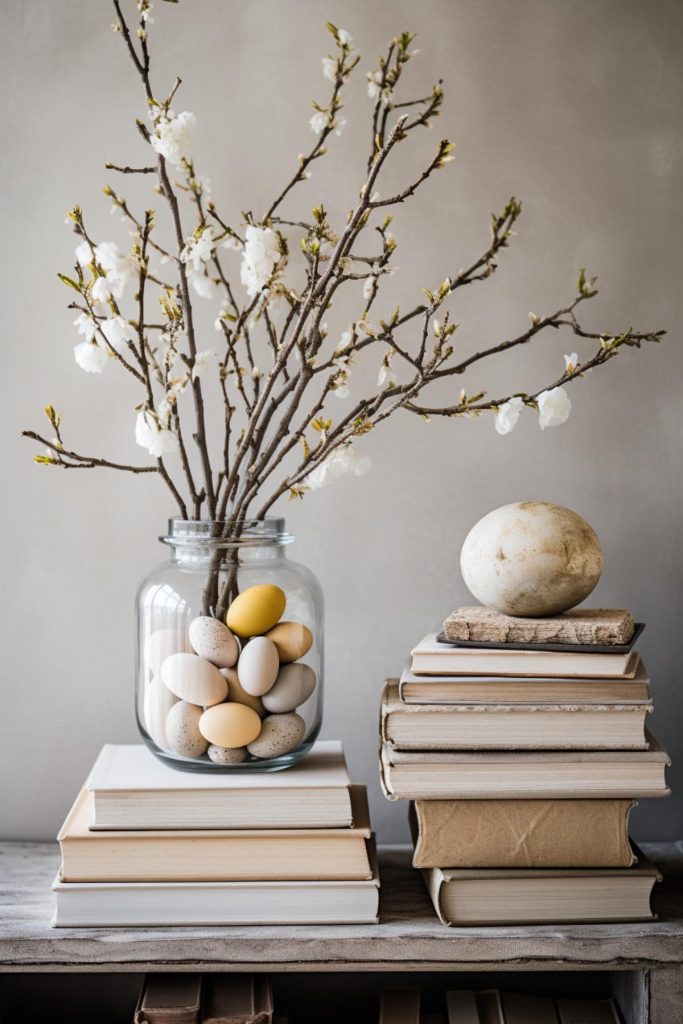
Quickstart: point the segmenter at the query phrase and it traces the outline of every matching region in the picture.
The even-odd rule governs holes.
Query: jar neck
[[[293,541],[294,537],[285,531],[285,522],[283,518],[268,518],[260,520],[228,520],[222,521],[200,520],[187,520],[177,517],[169,520],[168,533],[158,539],[170,547],[172,561],[188,565],[213,564],[217,566],[280,560],[285,558],[285,546]]]

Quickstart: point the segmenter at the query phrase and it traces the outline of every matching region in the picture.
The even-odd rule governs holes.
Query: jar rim
[[[269,545],[278,546],[291,543],[295,539],[293,535],[285,531],[285,520],[281,517],[269,517],[258,519],[191,520],[177,516],[168,519],[168,533],[158,538],[163,543],[175,547],[237,548]],[[237,527],[238,533],[231,533],[231,526]]]

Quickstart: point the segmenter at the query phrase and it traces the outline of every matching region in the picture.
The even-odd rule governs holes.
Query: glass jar
[[[323,598],[320,586],[312,571],[286,558],[285,547],[295,538],[285,532],[283,519],[248,520],[241,523],[198,521],[170,519],[168,534],[159,539],[170,548],[170,558],[145,577],[137,595],[136,717],[143,740],[160,760],[180,770],[218,772],[274,771],[293,765],[309,750],[320,730],[323,700]]]

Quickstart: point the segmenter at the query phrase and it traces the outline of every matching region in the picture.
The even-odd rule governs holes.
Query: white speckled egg
[[[245,761],[248,756],[248,753],[245,747],[235,748],[226,748],[217,746],[212,744],[208,748],[207,753],[210,760],[217,764],[239,764]]]
[[[196,654],[204,658],[219,668],[232,667],[237,661],[240,650],[239,642],[228,628],[219,620],[210,616],[200,616],[192,621],[189,628],[189,640]]]
[[[292,663],[281,667],[274,685],[262,698],[264,708],[270,713],[286,713],[294,710],[305,702],[312,694],[316,685],[316,676],[314,671],[307,665],[300,663]]]
[[[159,629],[147,636],[144,649],[145,662],[152,675],[156,675],[159,671],[163,662],[172,654],[190,652],[191,648],[187,636],[185,624],[183,623],[177,628],[169,628]]]
[[[203,713],[202,708],[190,703],[181,700],[172,707],[167,717],[166,724],[166,735],[168,742],[168,747],[174,752],[182,756],[190,758],[198,758],[206,752],[208,743],[199,730],[199,722]]]
[[[165,728],[168,714],[178,699],[165,685],[159,676],[155,676],[145,688],[144,695],[144,716],[146,729],[153,741],[161,748],[168,748],[168,743]]]
[[[203,714],[199,722],[199,728],[202,734],[211,745],[224,748],[238,748],[245,747],[257,737],[261,730],[261,720],[257,713],[244,705],[228,702],[208,708]]]
[[[182,653],[172,655],[163,662],[161,669],[161,678],[170,691],[182,700],[197,705],[208,707],[226,700],[228,684],[217,668],[207,660],[194,654]]]
[[[583,601],[592,591],[600,578],[603,561],[600,541],[590,525],[573,511],[554,504],[538,501],[527,501],[498,508],[485,516],[471,529],[464,542],[461,554],[461,571],[468,589],[483,604],[508,615],[534,617],[560,614]]]
[[[269,759],[283,755],[291,751],[298,746],[304,736],[306,727],[303,719],[296,713],[270,715],[263,720],[261,732],[258,737],[247,745],[247,749],[252,755],[261,759]]]
[[[251,708],[262,718],[265,714],[265,709],[261,698],[250,694],[243,688],[240,682],[237,667],[219,670],[228,683],[228,701],[239,703]]]
[[[279,659],[276,646],[271,640],[263,636],[252,638],[242,651],[238,664],[239,679],[244,690],[254,696],[262,696],[274,685],[279,669]]]

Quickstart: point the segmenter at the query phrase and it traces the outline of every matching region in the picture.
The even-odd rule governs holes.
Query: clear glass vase
[[[136,714],[141,736],[156,756],[169,765],[187,771],[228,772],[273,771],[293,765],[309,750],[320,730],[323,700],[323,598],[320,586],[312,571],[286,558],[285,547],[295,539],[285,532],[283,519],[221,523],[173,518],[161,542],[168,546],[170,557],[144,578],[137,595]]]

